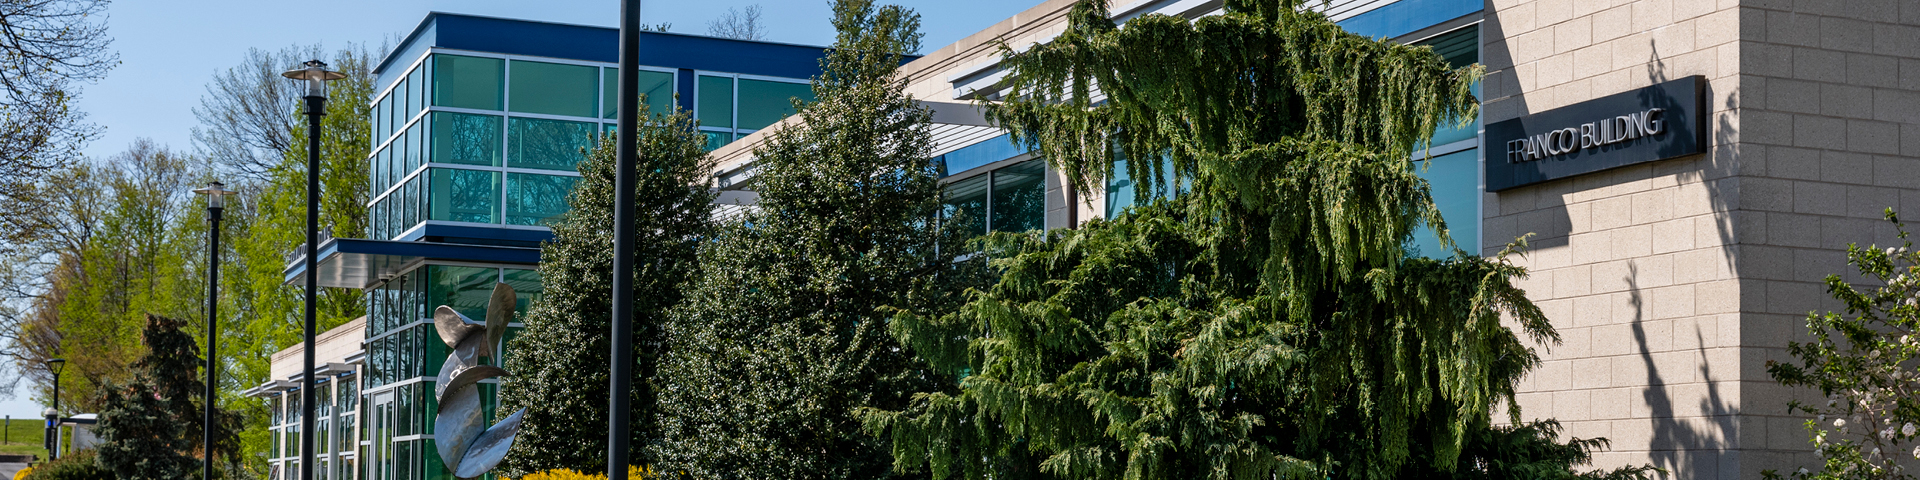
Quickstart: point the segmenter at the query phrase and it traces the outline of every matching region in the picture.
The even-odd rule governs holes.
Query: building
[[[315,478],[398,480],[451,478],[431,444],[433,382],[448,351],[431,326],[431,309],[444,304],[480,319],[495,281],[514,286],[521,314],[541,292],[538,243],[553,237],[546,223],[565,211],[582,149],[614,129],[618,46],[617,29],[438,13],[432,13],[374,68],[377,79],[372,122],[370,239],[330,238],[320,243],[316,273],[322,287],[361,289],[369,293],[366,316],[320,335],[317,356],[319,435]],[[646,31],[642,37],[640,81],[649,111],[691,110],[714,149],[792,114],[792,98],[812,99],[809,79],[817,74],[825,48]],[[271,381],[247,393],[272,399],[275,439],[271,462],[275,478],[297,478],[300,345],[275,354]],[[304,257],[296,253],[285,274],[289,284],[303,281]],[[481,389],[491,424],[497,386],[490,380]]]
[[[1888,244],[1894,238],[1881,210],[1920,211],[1920,2],[1892,0],[1841,2],[1762,0],[1336,0],[1309,3],[1352,32],[1432,47],[1456,65],[1479,62],[1488,70],[1478,93],[1484,105],[1477,127],[1436,132],[1426,176],[1456,241],[1469,250],[1493,255],[1514,238],[1532,233],[1530,254],[1516,260],[1533,273],[1522,285],[1563,335],[1562,344],[1543,349],[1544,365],[1524,380],[1518,400],[1528,418],[1556,418],[1570,436],[1611,438],[1611,450],[1597,455],[1595,467],[1652,464],[1679,478],[1758,478],[1766,469],[1786,472],[1817,464],[1801,417],[1787,415],[1787,401],[1818,393],[1782,388],[1766,374],[1765,361],[1785,358],[1786,343],[1803,335],[1807,312],[1843,309],[1824,293],[1823,276],[1852,273],[1843,256],[1848,242]],[[1104,191],[1078,192],[1002,137],[967,103],[995,97],[1002,86],[997,41],[1017,47],[1059,36],[1073,0],[1048,1],[901,67],[911,95],[932,107],[950,208],[985,212],[983,231],[1067,227],[1126,207],[1136,179],[1111,178]],[[1222,2],[1197,0],[1114,0],[1111,12],[1118,21],[1156,12],[1193,18],[1219,13]],[[751,189],[752,151],[763,135],[750,135],[718,150],[723,188]],[[1439,250],[1427,237],[1422,252]]]
[[[1437,132],[1425,174],[1457,242],[1490,255],[1521,234],[1532,234],[1531,252],[1515,260],[1533,271],[1523,285],[1564,337],[1520,387],[1525,417],[1559,419],[1572,437],[1609,437],[1613,447],[1596,458],[1596,467],[1653,464],[1680,478],[1752,478],[1814,464],[1802,418],[1786,414],[1786,401],[1811,395],[1771,383],[1763,366],[1801,333],[1807,311],[1836,309],[1819,282],[1827,273],[1845,273],[1845,244],[1886,243],[1892,236],[1881,209],[1920,210],[1920,3],[1904,0],[1825,2],[1774,0],[1335,0],[1308,3],[1354,33],[1432,47],[1455,64],[1483,63],[1482,116],[1474,127]],[[435,352],[418,320],[426,305],[478,306],[483,285],[502,278],[538,296],[526,269],[537,259],[538,220],[560,207],[516,195],[555,174],[539,166],[515,167],[513,155],[538,155],[544,147],[513,144],[514,132],[549,132],[536,121],[500,128],[497,116],[587,123],[603,121],[580,108],[522,113],[493,104],[407,106],[424,120],[383,124],[407,151],[439,160],[381,153],[376,185],[393,185],[377,201],[381,240],[332,240],[322,270],[327,285],[376,291],[365,329],[369,354],[361,392],[420,418],[422,405],[387,399],[413,397]],[[1113,178],[1102,191],[1073,191],[1039,161],[1009,143],[970,102],[995,98],[1002,86],[997,41],[1019,46],[1059,36],[1073,0],[1045,0],[1033,8],[900,67],[912,95],[932,108],[949,209],[974,211],[977,231],[1069,227],[1125,209],[1141,179]],[[443,26],[430,17],[395,57],[427,69],[442,68],[435,54],[496,58],[495,63],[448,60],[447,69],[486,68],[541,57],[575,65],[610,66],[612,31],[601,30],[607,54],[590,58],[478,40],[462,22],[508,22],[534,29],[582,28],[441,15]],[[765,136],[741,106],[727,124],[710,123],[725,198],[751,200],[754,149]],[[1156,12],[1195,18],[1220,12],[1219,0],[1116,0],[1111,13],[1121,21]],[[416,450],[367,478],[401,478],[383,472],[421,470],[418,426],[361,442],[360,459],[400,444]],[[703,115],[697,91],[746,90],[747,76],[729,81],[679,69],[670,84]],[[442,138],[423,121],[502,144],[446,153],[403,139]],[[422,78],[383,64],[382,85],[421,85]],[[688,60],[674,68],[752,73]],[[804,79],[797,71],[761,75]],[[527,81],[549,81],[539,70]],[[1439,250],[1426,238],[1420,251]]]

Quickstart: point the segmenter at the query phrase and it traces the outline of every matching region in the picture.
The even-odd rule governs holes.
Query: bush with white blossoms
[[[1816,471],[1804,468],[1783,476],[1769,470],[1767,478],[1834,479],[1912,479],[1899,465],[1920,459],[1920,439],[1920,376],[1915,367],[1920,361],[1920,253],[1913,250],[1907,232],[1890,208],[1885,217],[1897,227],[1899,247],[1848,245],[1848,263],[1860,271],[1864,289],[1830,274],[1825,280],[1830,294],[1847,306],[1844,313],[1809,314],[1807,324],[1813,341],[1789,343],[1789,352],[1799,360],[1798,364],[1768,361],[1769,374],[1784,385],[1817,388],[1828,398],[1823,404],[1790,403],[1789,411],[1811,415],[1805,425],[1823,462]]]

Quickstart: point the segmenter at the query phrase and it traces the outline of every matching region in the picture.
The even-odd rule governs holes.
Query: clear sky
[[[191,130],[197,122],[192,112],[206,91],[205,84],[215,73],[236,65],[250,47],[273,51],[289,46],[319,43],[331,50],[354,42],[379,46],[383,40],[402,37],[433,11],[616,27],[620,3],[614,0],[309,0],[303,1],[203,0],[190,1],[120,0],[109,6],[108,29],[121,62],[104,80],[84,88],[78,107],[105,131],[83,151],[91,156],[106,157],[124,150],[133,139],[145,137],[177,150],[191,150]],[[829,0],[643,0],[643,21],[649,24],[671,22],[673,32],[705,34],[707,23],[732,8],[760,4],[771,41],[817,45],[832,43]],[[925,50],[937,49],[1038,4],[1041,0],[880,0],[910,7],[922,14]],[[16,398],[0,402],[0,415],[34,419],[45,406],[32,403],[23,383]]]

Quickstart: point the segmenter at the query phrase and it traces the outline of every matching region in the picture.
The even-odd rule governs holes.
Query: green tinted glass
[[[424,73],[425,67],[423,66],[415,68],[408,73],[405,92],[407,109],[404,116],[409,119],[413,118],[417,113],[425,108],[425,83]]]
[[[433,58],[432,105],[489,110],[501,110],[504,79],[504,61],[500,59],[437,54]]]
[[[501,172],[435,168],[430,170],[429,205],[431,220],[485,223],[498,223],[499,201],[501,189]]]
[[[1478,254],[1480,216],[1479,163],[1477,150],[1471,149],[1432,158],[1426,162],[1416,161],[1415,170],[1429,183],[1432,200],[1446,222],[1449,237],[1460,248],[1471,254]],[[1422,224],[1413,234],[1413,247],[1416,253],[1431,258],[1449,258],[1452,254],[1451,249],[1443,248],[1438,237],[1429,226]]]
[[[697,117],[702,126],[733,128],[733,79],[726,77],[700,76],[697,85]]]
[[[711,152],[729,143],[733,140],[733,135],[729,133],[719,132],[703,131],[702,133],[706,138],[705,150]]]
[[[984,235],[986,231],[988,182],[990,175],[980,175],[975,177],[957,181],[946,185],[943,190],[943,216],[951,222],[973,235]]]
[[[498,280],[498,269],[489,267],[476,267],[437,265],[429,265],[428,302],[436,308],[443,304],[475,320],[484,321],[487,305],[494,285]],[[433,341],[439,341],[437,337]]]
[[[544,290],[539,270],[503,269],[503,282],[513,287],[516,294],[516,320],[523,318],[534,302],[538,301]]]
[[[511,118],[509,167],[556,170],[574,170],[576,164],[586,157],[582,150],[594,147],[596,123],[524,118]]]
[[[578,177],[564,176],[510,173],[507,178],[506,223],[513,225],[547,225],[568,210],[567,198]]]
[[[673,112],[674,74],[669,72],[660,72],[644,70],[638,70],[639,93],[643,96],[642,101],[647,105],[649,115],[665,115]],[[603,69],[602,93],[604,105],[603,118],[615,118],[618,110],[615,99],[617,95],[618,69]]]
[[[739,128],[756,130],[766,127],[795,112],[791,102],[794,97],[810,103],[814,98],[810,85],[803,83],[792,83],[745,79],[739,81],[739,99],[738,114]]]
[[[431,119],[432,136],[430,148],[432,162],[476,165],[497,166],[501,165],[502,118],[497,116],[468,114],[449,112],[433,112]]]
[[[509,97],[510,110],[516,112],[591,117],[597,114],[597,67],[526,61],[513,61],[510,68]]]
[[[992,173],[992,187],[991,229],[997,231],[1020,232],[1044,228],[1045,204],[1045,162],[1040,160],[1032,160],[997,170]]]

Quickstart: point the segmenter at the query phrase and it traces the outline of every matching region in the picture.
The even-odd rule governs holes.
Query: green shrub
[[[34,466],[30,474],[26,476],[24,480],[114,480],[112,473],[98,466],[96,462],[96,452],[90,449],[70,453],[57,459]]]

